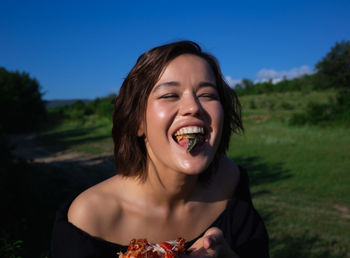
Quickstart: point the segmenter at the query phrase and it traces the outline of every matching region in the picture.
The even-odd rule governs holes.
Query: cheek
[[[147,107],[146,121],[147,119],[146,123],[151,126],[153,126],[156,124],[159,126],[166,120],[167,116],[169,113],[169,111],[165,110],[164,107],[162,107],[158,105],[151,105]]]
[[[166,113],[168,113],[163,110],[158,110],[160,111],[156,112],[156,115],[158,119],[162,120],[166,117]]]

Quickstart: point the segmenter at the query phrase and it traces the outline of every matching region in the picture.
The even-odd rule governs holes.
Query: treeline
[[[301,77],[290,80],[286,79],[274,84],[271,80],[266,82],[254,83],[247,79],[243,79],[242,82],[236,85],[235,89],[238,95],[254,95],[259,94],[293,91],[299,91],[307,93],[312,90],[336,89],[337,93],[335,99],[330,99],[328,103],[324,104],[319,104],[310,102],[304,112],[293,114],[289,122],[292,125],[341,125],[350,126],[350,41],[342,41],[336,43],[326,55],[326,56],[315,65],[316,71],[313,75],[305,75]]]
[[[350,41],[342,41],[336,43],[326,55],[326,56],[315,65],[316,71],[313,75],[305,75],[299,78],[295,78],[290,80],[285,79],[277,83],[273,83],[272,79],[268,81],[255,83],[248,79],[243,79],[241,83],[236,84],[234,88],[238,95],[251,95],[276,92],[299,91],[304,91],[328,89],[339,89],[350,88]]]
[[[317,88],[313,85],[315,85],[316,75],[315,74],[311,75],[303,75],[302,77],[296,78],[290,80],[286,79],[276,83],[273,83],[272,78],[268,81],[255,83],[248,79],[242,79],[241,83],[235,84],[235,89],[236,93],[240,96],[245,95],[253,95],[269,93],[283,92],[298,91],[303,91],[307,92]]]
[[[87,103],[81,100],[78,100],[71,104],[48,109],[50,122],[55,122],[65,120],[74,120],[78,122],[84,122],[87,116],[94,115],[100,118],[112,119],[113,106],[114,100],[117,96],[115,94],[111,94],[106,97],[102,98],[97,98],[91,102]]]

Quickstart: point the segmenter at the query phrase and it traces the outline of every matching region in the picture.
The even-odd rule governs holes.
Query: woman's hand
[[[219,228],[213,227],[206,231],[204,235],[195,242],[188,250],[189,254],[182,257],[189,257],[194,256],[206,258],[207,257],[222,257],[239,258],[228,245],[225,240],[222,232]]]

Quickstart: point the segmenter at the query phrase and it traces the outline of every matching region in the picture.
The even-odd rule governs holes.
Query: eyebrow
[[[155,92],[164,87],[169,87],[180,86],[180,83],[176,81],[168,81],[170,82],[166,82],[158,84],[153,90],[153,92]],[[216,89],[216,84],[208,81],[204,81],[199,83],[199,88],[204,87],[212,87]]]
[[[178,86],[181,84],[178,82],[174,81],[171,81],[167,82],[161,83],[156,86],[155,87],[153,90],[153,92],[155,92],[164,87],[174,86]]]
[[[209,86],[210,87],[217,88],[216,84],[212,82],[206,81],[202,82],[199,84],[199,87],[208,87]]]

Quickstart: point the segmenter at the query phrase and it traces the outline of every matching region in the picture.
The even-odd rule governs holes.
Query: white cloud
[[[241,80],[234,79],[230,76],[225,76],[225,80],[228,85],[232,88],[234,88],[236,84],[242,83],[241,82]]]
[[[254,84],[261,82],[265,82],[271,80],[273,84],[275,84],[285,79],[285,78],[290,80],[291,79],[299,77],[306,74],[312,74],[315,72],[308,66],[305,65],[298,68],[293,68],[289,70],[285,71],[279,71],[272,69],[261,69],[257,74],[257,78],[258,79],[254,80]],[[225,76],[225,80],[228,85],[232,88],[233,88],[237,85],[235,84],[240,84],[242,81],[242,79],[233,79],[231,76],[227,75],[229,76]]]
[[[274,78],[273,80],[272,78],[272,83],[275,84],[283,80],[283,78]]]
[[[312,74],[314,71],[308,66],[302,66],[298,68],[293,68],[287,71],[277,71],[273,69],[261,69],[258,73],[257,75],[258,81],[262,82],[267,81],[271,79],[273,83],[277,83],[285,78],[290,79],[296,78],[306,74]]]

